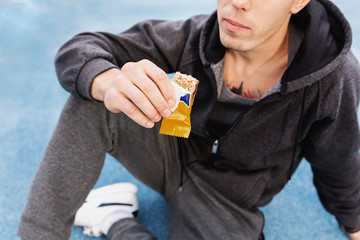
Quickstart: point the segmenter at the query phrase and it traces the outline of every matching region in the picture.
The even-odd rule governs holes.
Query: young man
[[[335,216],[353,240],[360,239],[360,164],[359,151],[360,139],[357,112],[360,84],[360,71],[358,63],[350,51],[351,39],[350,26],[338,9],[328,0],[218,0],[218,12],[208,16],[196,16],[185,21],[168,22],[160,21],[145,21],[119,35],[104,33],[86,33],[77,36],[61,48],[56,59],[57,74],[62,85],[74,95],[69,98],[33,183],[18,231],[21,239],[65,239],[69,237],[75,214],[80,207],[75,223],[86,227],[90,235],[106,234],[109,239],[154,239],[130,214],[137,209],[127,210],[123,207],[101,218],[107,223],[83,222],[82,213],[110,204],[102,197],[113,190],[136,205],[136,190],[131,184],[95,190],[87,196],[99,176],[106,153],[110,153],[137,178],[164,196],[169,206],[171,217],[169,239],[262,239],[263,216],[257,207],[266,205],[283,188],[303,157],[311,163],[314,174],[314,181],[324,207]],[[166,74],[176,71],[190,74],[200,81],[192,112],[192,131],[188,140],[158,134],[160,118],[171,115],[170,109],[174,104],[174,93]]]

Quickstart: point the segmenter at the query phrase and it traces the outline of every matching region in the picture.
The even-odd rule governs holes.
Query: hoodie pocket
[[[191,172],[192,171],[211,186],[218,192],[233,202],[244,208],[250,208],[256,206],[256,205],[263,193],[266,188],[266,181],[263,172],[259,171],[238,171],[230,169],[216,168],[199,163],[193,163],[190,168]]]
[[[253,207],[257,205],[256,203],[260,200],[260,198],[263,194],[264,191],[266,187],[266,180],[265,182],[264,178],[259,178],[252,189],[251,190],[251,191],[246,194],[243,199],[242,199],[237,203],[241,206],[245,208],[249,208]]]

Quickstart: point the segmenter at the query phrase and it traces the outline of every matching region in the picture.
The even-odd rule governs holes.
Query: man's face
[[[254,50],[264,50],[267,43],[277,41],[283,41],[286,33],[289,21],[295,0],[218,0],[218,8],[217,12],[220,29],[220,38],[223,45],[229,49],[242,52],[248,52]]]

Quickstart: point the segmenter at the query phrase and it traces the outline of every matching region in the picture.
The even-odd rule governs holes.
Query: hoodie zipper
[[[211,150],[212,154],[217,154],[219,141],[217,138],[213,143],[212,148],[212,152]]]
[[[227,136],[237,125],[243,115],[250,110],[262,105],[271,102],[276,101],[281,98],[279,97],[274,97],[276,98],[272,99],[270,101],[266,100],[265,102],[263,98],[263,100],[256,103],[251,107],[250,107],[243,113],[239,116],[238,117],[227,132],[226,131],[225,135],[220,137],[221,138],[216,138],[213,142],[211,150],[212,155],[213,154],[217,154],[218,152],[219,145]],[[210,136],[209,132],[205,135]]]

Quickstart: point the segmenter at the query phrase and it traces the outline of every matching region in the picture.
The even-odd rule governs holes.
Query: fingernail
[[[167,117],[171,115],[171,111],[168,109],[166,109],[163,113],[163,117]]]
[[[158,115],[154,118],[154,122],[157,122],[161,120],[161,116],[159,115]]]
[[[146,124],[147,129],[148,128],[152,128],[154,125],[154,123],[150,121]]]
[[[175,101],[171,99],[168,101],[168,103],[170,108],[174,107],[175,105]]]

